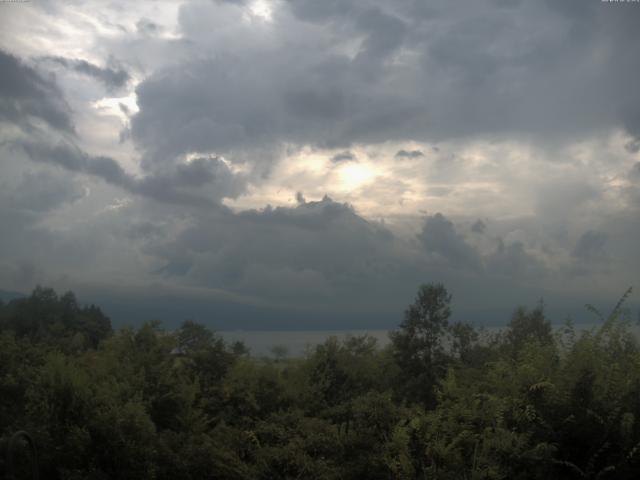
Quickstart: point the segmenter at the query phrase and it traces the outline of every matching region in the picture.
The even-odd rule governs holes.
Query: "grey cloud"
[[[336,87],[317,85],[294,85],[292,89],[284,93],[284,103],[287,110],[294,115],[303,119],[311,120],[334,119],[343,115],[346,110],[346,99],[342,90]]]
[[[54,244],[60,273],[102,251],[95,239],[115,243],[107,255],[116,262],[126,249],[134,261],[120,260],[136,275],[182,287],[224,289],[274,302],[354,309],[373,304],[397,312],[419,283],[441,279],[454,291],[464,288],[483,300],[493,287],[496,304],[507,298],[511,309],[518,291],[542,291],[554,277],[563,293],[568,288],[567,271],[554,260],[577,263],[600,257],[604,249],[621,267],[608,285],[635,277],[637,222],[635,188],[629,187],[626,216],[611,214],[612,229],[591,219],[611,205],[598,177],[609,173],[609,168],[596,168],[584,176],[564,166],[579,160],[558,155],[548,164],[526,163],[522,179],[509,168],[510,156],[499,153],[478,168],[456,149],[523,139],[533,147],[522,156],[537,157],[547,144],[562,146],[600,131],[605,135],[622,126],[634,139],[625,146],[629,154],[637,153],[640,94],[635,84],[640,63],[636,50],[619,46],[639,43],[638,9],[587,2],[526,2],[495,0],[458,5],[450,1],[294,0],[275,3],[272,21],[247,22],[243,9],[223,5],[224,15],[217,15],[221,2],[185,2],[180,9],[179,39],[164,39],[153,22],[141,19],[137,34],[96,40],[96,52],[121,49],[114,54],[147,75],[137,87],[139,112],[121,111],[131,118],[131,130],[123,130],[143,156],[141,176],[131,175],[114,158],[88,154],[67,138],[51,140],[32,135],[26,147],[34,160],[63,168],[59,184],[35,173],[24,178],[24,195],[0,196],[0,214],[10,231],[0,237],[11,272],[32,252]],[[419,159],[427,152],[424,192],[445,208],[450,200],[458,212],[467,188],[461,178],[495,185],[508,196],[502,201],[490,187],[482,197],[491,203],[520,201],[536,218],[501,222],[492,218],[491,232],[505,239],[497,242],[483,232],[486,226],[474,218],[492,215],[475,207],[460,220],[468,237],[442,214],[427,217],[418,238],[400,239],[384,227],[361,217],[353,207],[328,199],[308,202],[300,192],[296,206],[233,213],[220,203],[243,192],[246,180],[219,158],[246,161],[250,168],[267,164],[282,150],[300,151],[307,146],[349,151],[359,142],[371,153],[377,143],[405,147],[413,141],[442,142],[443,151],[399,150],[395,157]],[[8,54],[1,54],[0,119],[27,129],[42,124],[71,133],[71,114],[52,76],[47,76]],[[115,194],[102,181],[134,195],[127,207],[96,216],[114,221],[114,226],[96,225],[92,234],[45,231],[44,220],[64,205],[84,205],[80,183]],[[58,56],[57,64],[106,83],[119,83],[117,72]],[[202,157],[185,164],[182,155],[202,151]],[[637,165],[626,173],[631,181],[640,177]],[[397,161],[393,166],[410,171],[412,162]],[[417,227],[404,218],[405,232]],[[45,173],[57,171],[33,163]],[[538,179],[528,172],[540,166]],[[36,271],[21,280],[40,278]],[[598,235],[606,230],[606,244]],[[159,59],[169,49],[168,61]]]
[[[528,277],[538,277],[542,276],[546,273],[546,269],[540,261],[526,251],[522,242],[517,241],[507,245],[500,238],[495,252],[486,259],[486,268],[494,275],[498,275],[513,279]]]
[[[625,144],[625,149],[630,153],[634,154],[640,152],[640,139],[637,139],[630,141]]]
[[[130,224],[126,230],[127,237],[133,240],[141,239],[146,240],[151,240],[156,238],[165,233],[163,228],[159,225],[146,221],[141,222],[137,222]]]
[[[12,55],[0,51],[0,63],[3,73],[0,83],[0,118],[20,127],[31,134],[28,140],[15,137],[6,139],[5,143],[13,152],[24,151],[28,157],[37,162],[57,165],[69,171],[94,176],[134,194],[145,196],[162,202],[196,206],[219,205],[223,198],[237,196],[244,188],[244,180],[232,173],[220,158],[197,158],[186,164],[177,164],[170,168],[163,169],[138,177],[127,173],[116,160],[108,156],[90,155],[77,146],[73,137],[63,137],[50,130],[35,129],[38,120],[43,120],[51,127],[72,133],[71,119],[63,95],[52,78],[47,78]],[[83,63],[57,58],[53,60],[81,69],[87,68],[89,73],[98,71]]]
[[[404,150],[399,150],[395,155],[396,158],[415,158],[424,157],[424,153],[422,151],[418,150],[413,150],[409,151],[402,149]]]
[[[640,30],[632,27],[640,21],[640,9],[626,9],[571,3],[572,16],[558,6],[542,3],[510,2],[510,8],[487,9],[483,2],[460,8],[448,2],[437,2],[425,9],[416,9],[413,2],[399,0],[393,4],[371,0],[319,2],[295,1],[279,5],[295,15],[274,14],[272,30],[262,38],[237,27],[246,40],[237,46],[214,41],[218,32],[203,23],[183,23],[185,37],[217,46],[215,59],[200,54],[150,76],[137,87],[140,110],[132,119],[132,139],[146,152],[149,164],[190,151],[230,152],[239,148],[266,147],[282,143],[344,148],[355,142],[377,142],[411,140],[435,141],[478,135],[530,135],[545,141],[569,139],[618,126],[636,131],[635,112],[640,104],[640,92],[632,85],[640,60],[630,49],[608,48],[612,45],[632,45],[640,41]],[[205,6],[186,4],[181,11],[185,13]],[[200,18],[208,12],[197,10]],[[319,29],[308,24],[323,24]]]
[[[22,259],[8,266],[9,274],[14,285],[24,288],[29,288],[37,283],[40,278],[42,278],[42,273],[40,269],[30,261],[25,259]]]
[[[223,198],[235,198],[245,189],[245,181],[231,172],[225,163],[216,158],[196,159],[185,165],[178,165],[174,171],[167,174],[151,174],[141,178],[137,182],[137,188],[134,189],[134,193],[139,193],[150,197],[175,203],[181,203],[205,206],[209,204],[219,204]],[[201,194],[191,192],[198,187],[213,187]]]
[[[58,208],[62,205],[68,203],[72,203],[83,197],[85,193],[79,184],[69,179],[59,177],[47,172],[27,172],[23,174],[20,183],[12,188],[5,185],[3,188],[9,192],[10,200],[5,198],[2,202],[6,205],[11,204],[13,208],[41,214]]]
[[[56,242],[55,235],[44,226],[43,222],[58,210],[75,203],[85,197],[86,193],[82,185],[77,181],[60,172],[33,171],[21,168],[14,175],[4,170],[0,183],[0,223],[2,227],[0,238],[0,283],[10,283],[16,288],[33,288],[35,283],[43,280],[43,267],[41,260],[43,255],[52,255],[52,249]]]
[[[355,3],[349,0],[332,0],[321,2],[317,2],[313,0],[288,0],[294,14],[299,18],[306,21],[317,22],[323,22],[332,19],[347,18],[356,8]]]
[[[351,152],[349,151],[345,151],[334,155],[330,160],[334,163],[348,162],[356,160],[356,156]]]
[[[187,226],[170,240],[164,235],[139,236],[146,253],[165,265],[156,273],[174,282],[206,288],[220,289],[257,299],[271,305],[338,311],[346,310],[389,312],[401,308],[419,282],[440,280],[454,292],[465,292],[470,298],[459,299],[458,308],[469,308],[470,303],[479,302],[495,307],[504,293],[532,302],[544,295],[545,287],[542,281],[558,275],[563,278],[574,274],[558,268],[552,271],[519,241],[507,243],[500,240],[490,253],[482,254],[457,231],[453,223],[440,213],[427,218],[417,245],[397,237],[382,225],[366,221],[348,205],[325,198],[320,201],[308,201],[293,207],[268,208],[235,213],[223,211],[191,216]],[[509,308],[517,301],[510,296]]]
[[[538,186],[537,211],[548,221],[553,220],[563,222],[567,221],[575,212],[596,206],[602,200],[603,192],[603,187],[589,179],[585,178],[581,179],[576,178],[569,179],[565,178],[548,176],[542,185]]]
[[[155,35],[159,33],[163,30],[162,26],[161,26],[149,19],[145,18],[141,18],[136,24],[136,28],[139,33],[145,35],[151,35],[149,36]]]
[[[491,0],[494,4],[500,7],[504,7],[508,8],[515,7],[521,4],[523,0]]]
[[[350,206],[335,202],[326,197],[320,201],[309,201],[292,208],[280,207],[254,211],[220,214],[213,218],[199,218],[173,242],[153,246],[148,250],[166,262],[162,272],[168,275],[186,277],[201,284],[216,288],[227,288],[240,293],[283,299],[296,303],[301,296],[308,300],[318,293],[314,301],[326,301],[329,297],[348,302],[351,295],[359,297],[366,294],[366,284],[378,289],[399,280],[399,261],[393,254],[394,236],[382,226],[368,222],[354,212]],[[278,295],[268,289],[275,284],[279,289]]]
[[[122,144],[124,143],[131,138],[131,132],[130,128],[126,127],[119,132],[118,137],[119,143]]]
[[[235,177],[223,162],[216,158],[205,158],[195,159],[188,164],[178,165],[172,172],[155,174],[139,177],[128,174],[113,158],[102,156],[91,156],[73,144],[60,142],[54,145],[34,142],[22,142],[17,143],[33,161],[55,164],[70,171],[93,175],[109,183],[132,193],[145,196],[165,202],[196,206],[210,206],[218,203],[224,197],[237,195],[244,187],[243,182]],[[195,193],[191,190],[213,184],[216,188],[206,196],[200,193]]]
[[[428,192],[429,196],[442,197],[444,197],[448,195],[453,191],[453,187],[443,187],[438,186],[434,187],[429,187]]]
[[[480,270],[482,266],[481,258],[477,251],[457,232],[452,222],[440,213],[427,217],[422,230],[418,237],[427,252],[439,255],[446,259],[452,266],[465,268],[473,270]]]
[[[226,165],[218,158],[197,158],[192,160],[187,164],[180,165],[176,168],[175,177],[175,181],[180,185],[197,187],[213,182],[217,174],[221,173],[226,169]]]
[[[607,241],[607,235],[603,232],[589,230],[580,236],[573,250],[572,255],[578,259],[585,261],[597,261],[606,259],[608,255],[607,254],[605,248]]]
[[[41,59],[58,64],[65,68],[93,78],[101,82],[110,90],[116,90],[123,87],[129,82],[131,77],[127,71],[119,67],[100,67],[85,60],[81,59],[74,59],[56,56],[48,56]]]
[[[193,151],[226,151],[235,146],[254,145],[261,142],[268,144],[272,136],[271,131],[278,126],[278,119],[274,117],[277,111],[271,104],[272,95],[259,85],[255,87],[243,71],[237,71],[241,66],[228,66],[214,62],[200,62],[200,63],[169,70],[152,77],[138,86],[137,91],[140,112],[133,116],[131,123],[131,133],[133,140],[147,152],[145,166],[151,168],[155,165],[172,161],[176,156]]]
[[[41,74],[32,67],[27,65],[16,57],[0,49],[0,99],[0,122],[9,122],[29,130],[33,129],[35,118],[44,121],[47,125],[60,131],[73,132],[70,108],[64,100],[62,93],[52,77],[48,77]]]
[[[63,175],[40,171],[33,172],[28,170],[23,172],[16,178],[9,182],[0,183],[0,214],[6,235],[16,228],[31,228],[49,213],[67,204],[73,203],[85,196],[85,191],[79,183]]]
[[[473,223],[471,229],[474,233],[483,234],[486,230],[486,224],[480,219],[477,220],[477,221]]]
[[[355,23],[362,32],[366,32],[367,36],[353,62],[355,67],[361,69],[367,74],[378,74],[379,67],[403,44],[407,31],[407,25],[403,19],[384,11],[377,6],[367,8],[356,16]]]
[[[133,184],[132,179],[115,160],[107,157],[92,157],[73,144],[61,141],[50,144],[45,142],[27,141],[15,142],[33,161],[54,164],[71,171],[96,175],[109,183],[129,189]]]

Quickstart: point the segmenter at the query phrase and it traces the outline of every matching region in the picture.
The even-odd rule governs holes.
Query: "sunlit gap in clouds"
[[[118,117],[124,121],[128,121],[129,115],[137,113],[139,110],[137,103],[137,97],[134,91],[127,96],[119,97],[104,97],[96,101],[91,105],[98,111],[108,115],[113,115]]]
[[[350,163],[339,167],[339,175],[341,187],[345,190],[350,191],[358,188],[375,179],[376,177],[376,169],[369,165],[358,163]]]
[[[252,17],[256,17],[264,21],[269,22],[272,20],[273,10],[273,3],[266,0],[256,0],[249,5],[249,11]]]

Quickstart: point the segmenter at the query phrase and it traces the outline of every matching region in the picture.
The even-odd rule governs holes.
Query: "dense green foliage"
[[[165,332],[157,322],[112,332],[107,318],[95,307],[80,307],[71,293],[58,297],[52,290],[37,288],[30,297],[0,304],[0,438],[22,429],[30,432],[38,444],[43,478],[88,479],[411,479],[640,478],[640,348],[620,305],[595,329],[578,332],[569,324],[554,333],[541,306],[531,311],[517,309],[508,327],[501,334],[482,334],[469,325],[449,322],[451,297],[442,285],[423,285],[388,347],[379,349],[372,337],[330,338],[302,358],[287,359],[281,351],[269,358],[252,358],[241,344],[230,345],[202,325],[186,321],[177,332]]]

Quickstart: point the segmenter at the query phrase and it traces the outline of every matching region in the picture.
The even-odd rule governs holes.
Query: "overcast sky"
[[[556,317],[582,311],[583,304],[612,305],[628,287],[640,285],[640,2],[477,0],[467,2],[407,0],[52,1],[0,4],[0,290],[29,291],[37,284],[78,292],[81,300],[100,302],[117,322],[160,318],[170,323],[190,317],[223,329],[393,327],[421,283],[442,281],[453,294],[457,317],[488,324],[504,323],[515,305],[534,306],[542,297]]]

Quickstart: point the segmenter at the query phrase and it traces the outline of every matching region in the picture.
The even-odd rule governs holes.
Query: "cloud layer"
[[[127,288],[149,298],[154,290],[182,305],[170,314],[200,316],[235,311],[244,327],[339,325],[349,317],[358,324],[392,325],[420,282],[444,281],[454,293],[459,311],[481,321],[501,322],[513,306],[546,297],[560,310],[614,298],[637,280],[639,261],[635,246],[640,235],[640,94],[635,84],[640,70],[640,7],[631,3],[484,0],[470,3],[360,0],[190,1],[129,5],[88,1],[72,5],[34,2],[3,17],[0,32],[0,220],[8,233],[0,241],[0,289],[28,289],[38,282],[86,291],[116,306]]]

